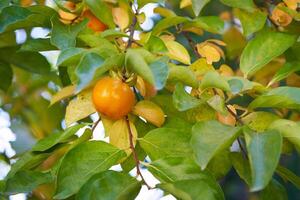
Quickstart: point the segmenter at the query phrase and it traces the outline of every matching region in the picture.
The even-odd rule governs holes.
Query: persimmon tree
[[[1,199],[17,193],[28,193],[29,198],[46,199],[135,199],[143,185],[149,189],[158,188],[178,199],[190,200],[203,199],[226,199],[221,185],[226,184],[226,175],[233,169],[245,184],[249,194],[257,199],[288,199],[283,180],[300,188],[300,178],[285,166],[284,159],[300,151],[300,85],[299,0],[180,0],[71,0],[67,1],[55,0],[52,8],[42,0],[0,0],[0,71],[1,107],[10,114],[13,123],[22,121],[38,141],[30,150],[4,160],[11,165],[11,169],[4,180],[0,182]],[[149,31],[141,26],[148,17],[143,8],[150,3],[156,3],[154,25]],[[141,168],[145,168],[161,183],[151,186],[144,178]],[[42,52],[59,50],[59,55],[56,63],[51,65]],[[42,38],[31,37],[35,27],[42,27],[49,30],[49,34]],[[102,124],[108,142],[95,140],[94,136],[101,133],[97,129]],[[16,41],[15,30],[23,30],[26,34],[26,41]],[[111,167],[120,164],[122,171],[113,171]],[[130,171],[136,172],[136,177],[129,175]],[[94,115],[100,116],[97,120],[91,120]]]

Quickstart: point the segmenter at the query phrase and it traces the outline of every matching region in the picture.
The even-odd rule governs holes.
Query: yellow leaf
[[[168,41],[164,40],[164,42],[168,50],[168,51],[167,55],[172,59],[183,63],[189,65],[191,61],[190,60],[190,56],[188,52],[185,48],[184,46],[183,46],[179,43],[175,41]]]
[[[192,1],[190,0],[181,0],[180,5],[180,7],[181,9],[192,5]]]
[[[216,47],[217,46],[210,43],[206,42],[201,43],[197,44],[197,50],[198,52],[201,56],[206,58],[208,64],[212,64],[214,62],[218,62],[220,60],[221,56],[220,52],[219,51]]]
[[[210,42],[212,42],[218,45],[222,46],[226,46],[226,43],[220,40],[214,39],[209,39],[205,41]]]
[[[123,118],[115,122],[112,126],[109,131],[109,142],[120,149],[124,150],[127,154],[128,155],[130,155],[132,152],[130,148],[130,136],[128,127],[126,119]],[[131,122],[129,122],[130,126],[130,129],[133,137],[132,139],[134,146],[135,146],[137,138],[137,131],[134,124]]]
[[[212,65],[208,64],[207,63],[205,58],[201,58],[197,60],[193,63],[189,67],[195,74],[196,75],[198,80],[201,80],[203,75],[209,71],[214,70],[214,67]]]
[[[92,90],[85,90],[78,94],[76,98],[70,101],[70,102],[66,109],[65,121],[67,127],[71,125],[71,124],[87,117],[92,114],[96,112],[96,111],[92,102]]]
[[[173,11],[166,8],[161,7],[157,7],[155,8],[154,8],[153,12],[158,14],[164,17],[169,17],[176,16],[176,15]]]
[[[129,15],[127,9],[122,7],[114,7],[116,8],[112,8],[112,13],[114,21],[120,28],[122,30],[123,30],[128,27],[129,23]]]
[[[138,16],[137,14],[137,19],[140,24],[144,23],[146,19],[146,16],[144,12],[142,14],[141,12]]]
[[[282,6],[286,6],[282,3],[281,3],[277,5],[274,9],[271,16],[271,20],[276,24],[283,27],[287,26],[292,22],[293,18],[287,13],[283,11],[278,7]]]
[[[115,122],[115,120],[111,120],[111,119],[106,117],[103,115],[101,115],[101,119],[105,132],[105,136],[108,136],[109,135],[109,131]]]
[[[232,69],[233,68],[231,68],[227,65],[226,64],[222,64],[218,70],[219,72],[222,76],[226,76],[229,77],[234,75],[234,73]]]
[[[146,96],[146,88],[144,80],[139,76],[137,76],[136,88],[139,90],[140,94],[144,97]]]
[[[153,124],[158,127],[161,127],[163,124],[165,120],[165,115],[161,108],[159,106],[152,102],[147,100],[145,100],[137,103],[134,108],[133,111],[134,114],[144,118],[147,121]]]
[[[293,10],[296,10],[298,6],[299,3],[300,5],[300,0],[283,0],[284,2],[287,6],[289,8]]]
[[[165,35],[161,35],[160,38],[161,40],[166,41],[174,41],[175,40],[175,36],[172,34],[163,34]]]
[[[72,85],[68,86],[64,88],[63,88],[58,92],[54,95],[52,97],[50,102],[50,106],[61,100],[71,96],[74,94],[76,86],[75,85]]]

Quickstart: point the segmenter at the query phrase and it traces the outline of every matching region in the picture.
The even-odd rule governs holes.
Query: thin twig
[[[95,129],[101,120],[101,119],[100,115],[99,118],[94,124],[91,130],[92,132],[93,133]]]
[[[196,44],[188,33],[183,31],[183,33],[182,31],[183,35],[187,40],[189,44],[197,58],[199,58],[202,56],[198,53],[197,49]]]
[[[127,127],[128,128],[130,144],[130,148],[132,152],[136,167],[137,171],[137,175],[139,175],[141,177],[142,181],[147,187],[150,191],[151,188],[147,183],[144,178],[140,170],[140,162],[137,154],[135,150],[133,140],[133,136],[130,126],[130,124],[128,116],[125,117],[126,121]]]
[[[132,37],[134,37],[135,27],[137,23],[137,19],[136,15],[138,15],[138,10],[136,9],[134,14],[133,15],[132,22],[129,28],[129,33],[130,31],[128,42],[126,48],[126,50],[131,47],[132,43],[134,42],[134,38]],[[132,7],[132,4],[131,5]]]

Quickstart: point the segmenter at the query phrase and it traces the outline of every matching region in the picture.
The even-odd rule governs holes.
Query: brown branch
[[[130,124],[128,116],[125,117],[128,130],[129,134],[130,146],[130,148],[132,152],[136,167],[137,171],[137,175],[139,175],[141,177],[142,181],[147,187],[150,191],[151,188],[147,183],[144,178],[140,170],[140,162],[137,154],[135,150],[133,140],[133,136],[130,126]]]
[[[201,58],[201,56],[198,52],[197,49],[196,44],[188,33],[183,31],[183,33],[182,31],[183,35],[187,40],[189,44],[197,58]]]
[[[129,33],[130,31],[129,37],[128,44],[127,42],[126,50],[131,47],[132,43],[134,42],[134,38],[132,37],[134,37],[135,27],[137,23],[137,19],[136,15],[138,15],[138,11],[137,9],[133,15],[132,22],[129,28]],[[132,4],[131,5],[132,7]]]
[[[101,121],[101,117],[99,115],[99,119],[96,121],[91,130],[92,132],[93,133],[97,126],[100,122]]]

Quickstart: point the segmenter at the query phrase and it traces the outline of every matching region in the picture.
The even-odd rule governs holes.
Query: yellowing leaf
[[[217,46],[207,42],[203,42],[205,43],[201,43],[197,44],[197,50],[198,52],[201,56],[206,58],[208,64],[212,64],[214,62],[218,62],[220,60],[221,56],[220,50],[219,50],[215,47]]]
[[[291,23],[293,19],[290,15],[279,8],[277,7],[281,6],[285,6],[283,5],[285,4],[281,3],[277,5],[272,12],[271,19],[274,23],[278,25],[283,27],[287,26]]]
[[[195,74],[196,75],[198,80],[201,80],[203,75],[207,72],[215,69],[214,68],[212,65],[208,64],[207,63],[205,58],[201,58],[197,60],[193,63],[189,67]]]
[[[180,5],[180,7],[181,9],[192,5],[192,0],[181,0]]]
[[[128,27],[129,23],[129,15],[127,9],[122,7],[114,7],[116,8],[112,8],[112,13],[114,21],[120,28],[122,30],[123,30]]]
[[[205,41],[210,42],[212,42],[218,45],[222,46],[226,46],[226,43],[220,40],[214,39],[209,39]]]
[[[105,132],[105,136],[108,136],[109,132],[109,131],[115,122],[116,121],[109,119],[111,118],[108,118],[103,115],[101,115],[101,119]]]
[[[227,65],[226,64],[222,64],[219,69],[220,70],[218,70],[221,75],[224,76],[228,76],[229,77],[234,75],[234,73],[232,69]]]
[[[52,97],[50,102],[50,106],[61,100],[71,96],[74,94],[76,86],[75,85],[72,85],[68,86],[64,88],[63,88],[58,92],[54,95]]]
[[[144,12],[142,14],[141,12],[138,16],[137,14],[137,19],[140,24],[144,23],[146,19],[146,16]]]
[[[153,12],[158,14],[164,17],[169,17],[176,16],[176,14],[171,10],[161,7],[158,7],[154,8]]]
[[[70,101],[70,102],[66,109],[65,121],[67,127],[71,125],[71,124],[87,117],[92,114],[96,112],[96,111],[92,102],[92,90],[87,90],[78,94],[76,98]]]
[[[197,27],[184,27],[183,26],[182,31],[187,32],[191,32],[198,35],[203,35],[204,32],[201,28]]]
[[[145,119],[149,122],[153,124],[158,127],[161,127],[163,124],[165,120],[165,115],[161,108],[157,105],[154,103],[150,101],[144,100],[145,101],[141,101],[136,104],[133,110],[133,113],[144,118]]]
[[[172,59],[183,63],[189,65],[191,61],[190,60],[190,56],[188,52],[185,48],[184,46],[183,46],[179,43],[175,41],[168,41],[164,40],[164,42],[168,50],[168,51],[167,55]]]
[[[115,122],[111,127],[109,131],[109,142],[113,145],[125,151],[127,155],[130,155],[132,151],[131,152],[130,145],[130,135],[126,119],[123,118]],[[137,138],[137,131],[134,124],[131,122],[129,122],[130,126],[130,128],[133,138],[132,137],[133,141],[134,146],[135,146]]]
[[[284,2],[287,6],[289,8],[293,10],[296,10],[298,6],[299,3],[300,5],[300,0],[283,0]]]

